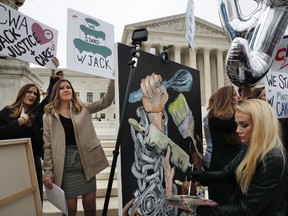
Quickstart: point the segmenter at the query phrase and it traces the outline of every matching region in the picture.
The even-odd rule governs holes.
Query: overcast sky
[[[67,14],[67,8],[73,9],[111,24],[114,25],[115,37],[115,42],[121,42],[122,34],[125,25],[157,18],[179,14],[186,12],[187,0],[117,0],[48,0],[25,0],[25,4],[18,11],[36,20],[57,30],[58,30],[58,43],[57,56],[61,63],[60,67],[66,67],[66,36]],[[220,20],[218,14],[217,0],[194,0],[195,4],[195,16],[199,17],[217,25],[221,26]],[[247,13],[256,6],[254,0],[240,0],[243,4],[243,14]]]

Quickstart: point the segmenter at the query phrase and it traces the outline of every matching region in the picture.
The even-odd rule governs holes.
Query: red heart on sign
[[[32,32],[34,33],[35,37],[39,43],[39,44],[43,45],[43,44],[47,43],[53,39],[53,32],[51,30],[47,29],[42,29],[42,27],[37,23],[33,23],[32,26]]]

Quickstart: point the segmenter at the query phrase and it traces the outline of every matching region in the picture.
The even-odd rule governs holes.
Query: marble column
[[[164,45],[160,44],[159,44],[157,48],[158,48],[159,52],[159,54],[164,51]],[[156,50],[157,50],[157,49],[156,48]]]
[[[151,44],[149,44],[145,43],[142,50],[146,52],[150,53]]]
[[[174,52],[175,60],[174,61],[181,64],[181,47],[179,46],[174,46]]]
[[[192,68],[197,69],[197,62],[196,57],[197,51],[195,48],[193,52],[192,49],[189,48],[189,66]]]
[[[223,55],[223,50],[219,50],[218,48],[217,53],[217,77],[218,85],[218,89],[224,86],[224,72]]]
[[[208,49],[204,49],[204,72],[205,88],[205,104],[207,104],[210,97],[212,93],[211,88],[211,79],[210,62],[210,50]]]
[[[197,49],[194,49],[194,51],[192,51],[192,68],[198,69],[197,68]]]
[[[156,47],[153,46],[155,45],[149,44],[145,45],[148,47],[145,47],[145,51],[154,55],[157,55],[157,51]]]

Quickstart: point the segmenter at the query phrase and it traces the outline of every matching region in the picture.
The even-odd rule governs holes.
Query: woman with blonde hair
[[[285,198],[288,190],[288,172],[286,160],[285,150],[281,141],[279,129],[279,122],[274,112],[268,103],[264,101],[255,99],[248,99],[236,106],[236,111],[235,118],[237,125],[237,132],[243,145],[242,149],[236,157],[224,168],[220,171],[214,172],[204,172],[201,170],[192,171],[189,177],[206,185],[212,182],[220,184],[232,184],[229,204],[210,207],[199,207],[197,210],[197,216],[212,216],[216,215],[235,216],[241,215],[258,216],[282,216],[286,215],[286,202]]]
[[[241,147],[241,143],[236,132],[236,126],[234,117],[235,111],[235,106],[238,101],[238,94],[233,86],[226,86],[219,89],[213,96],[213,102],[210,107],[208,115],[208,124],[211,137],[212,145],[212,150],[209,170],[214,171],[220,170],[228,164],[238,153]],[[224,204],[228,202],[228,187],[225,185],[217,185],[211,184],[208,188],[209,198],[221,204]]]

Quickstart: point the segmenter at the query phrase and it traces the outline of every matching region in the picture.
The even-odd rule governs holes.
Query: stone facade
[[[29,83],[34,83],[40,88],[42,87],[44,83],[37,73],[34,73],[29,66],[29,63],[8,57],[6,57],[0,56],[0,98],[1,96],[0,105],[0,109],[2,109],[5,105],[9,105],[13,103],[15,101],[18,91],[22,85]]]
[[[0,0],[0,2],[9,6],[17,10],[18,10],[18,8],[24,4],[25,0]]]

